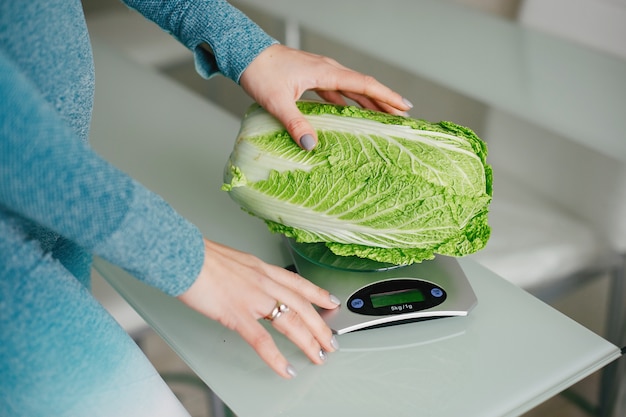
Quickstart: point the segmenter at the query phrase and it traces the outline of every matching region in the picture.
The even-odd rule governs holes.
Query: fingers
[[[281,313],[272,321],[273,326],[302,350],[313,363],[320,364],[324,362],[327,353],[337,349],[337,344],[331,331],[312,305],[312,303],[328,309],[336,307],[340,302],[324,290],[298,275],[283,268],[267,264],[256,257],[216,243],[205,240],[205,261],[198,277],[188,290],[178,297],[183,303],[239,333],[245,341],[249,343],[263,360],[276,372],[283,377],[288,378],[295,376],[295,371],[278,349],[267,329],[258,322],[272,312],[278,301],[288,306],[288,311],[276,311]]]
[[[257,321],[249,321],[241,325],[237,330],[240,335],[255,351],[264,362],[275,372],[279,375],[284,378],[290,379],[296,376],[296,370],[287,360],[277,347],[269,332]]]
[[[400,95],[386,86],[379,82],[373,77],[348,70],[344,70],[334,75],[337,79],[331,79],[326,82],[326,87],[322,84],[318,89],[327,88],[332,88],[333,84],[345,96],[351,99],[359,104],[363,107],[375,110],[388,110],[387,112],[392,114],[403,113],[411,109],[412,107],[411,103]]]
[[[317,90],[316,92],[318,96],[327,102],[328,102],[341,105],[345,105],[347,104],[343,96],[340,92],[334,91]]]
[[[318,76],[314,85],[310,88],[316,91],[320,97],[327,99],[326,92],[337,92],[341,96],[348,97],[363,107],[375,110],[381,110],[393,114],[403,114],[414,106],[401,95],[369,75],[355,71],[330,58],[318,55],[309,54],[316,58],[319,69],[312,67]],[[337,95],[329,101],[338,104],[345,104],[345,99],[336,100]]]
[[[314,364],[321,364],[325,362],[327,358],[327,352],[331,352],[336,350],[336,342],[333,338],[332,334],[328,334],[326,346],[321,345],[318,340],[311,333],[307,331],[307,326],[302,320],[302,316],[292,309],[289,309],[271,321],[274,328],[296,344],[307,356]]]
[[[272,277],[276,277],[276,281],[271,280],[263,283],[267,294],[272,294],[276,301],[272,298],[273,304],[266,308],[259,315],[264,319],[269,319],[273,312],[275,317],[270,320],[274,328],[292,342],[315,364],[323,364],[327,358],[327,352],[337,351],[338,345],[333,333],[312,306],[311,301],[326,308],[335,308],[338,304],[328,292],[316,286],[298,275],[278,267],[271,267]],[[278,349],[270,335],[263,326],[251,326],[246,322],[240,327],[235,328],[257,353],[275,372],[286,378],[291,378],[295,376],[295,370]]]
[[[279,267],[271,265],[267,265],[268,273],[273,275],[276,282],[285,287],[303,296],[317,306],[327,309],[335,308],[339,304],[339,300],[324,289],[317,286],[310,281],[295,273]]]
[[[279,302],[288,307],[289,309],[271,321],[274,327],[300,348],[314,363],[320,364],[319,355],[319,351],[330,352],[334,352],[337,348],[337,343],[332,332],[316,311],[312,308],[310,304],[303,305],[296,301],[292,302],[280,300]]]
[[[316,147],[318,140],[316,132],[307,120],[298,109],[293,100],[286,100],[266,109],[271,113],[283,124],[290,135],[297,144],[303,149],[309,151]]]
[[[335,337],[331,335],[331,349],[324,349],[310,333],[306,332],[306,328],[301,321],[300,315],[289,308],[271,321],[274,328],[291,340],[302,350],[313,363],[318,364],[324,363],[327,359],[327,352],[336,350],[338,347]],[[297,374],[296,370],[287,360],[277,347],[269,332],[261,325],[256,321],[240,326],[238,331],[244,340],[252,347],[262,360],[268,364],[276,373],[285,378],[289,379],[294,378]]]
[[[298,109],[293,100],[278,101],[270,106],[266,106],[266,109],[276,117],[284,126],[294,141],[303,149],[307,151],[313,150],[317,146],[318,140],[316,131]],[[316,92],[319,96],[329,102],[342,105],[346,104],[344,96],[349,98],[358,103],[361,107],[397,115],[408,116],[408,113],[384,102],[377,102],[366,95],[362,95],[348,92],[328,91],[321,90]],[[413,106],[407,100],[403,99],[404,107],[408,110]]]
[[[267,265],[267,273],[274,279],[265,283],[266,287],[266,292],[276,297],[276,302],[287,305],[289,310],[272,321],[276,328],[301,348],[314,363],[321,363],[318,357],[319,351],[332,352],[336,350],[336,342],[330,329],[314,308],[311,303],[326,309],[336,308],[339,304],[339,300],[327,291],[296,274],[283,268]],[[270,313],[273,309],[267,309],[263,317]]]
[[[329,58],[301,51],[277,44],[269,47],[259,54],[244,71],[239,81],[243,89],[255,100],[282,123],[296,143],[304,150],[313,150],[317,144],[317,134],[308,121],[304,118],[295,105],[295,101],[299,99],[305,91],[314,91],[325,100],[337,104],[346,104],[344,97],[349,98],[363,107],[400,115],[404,115],[413,105],[399,94],[370,76],[352,70]]]
[[[382,102],[378,102],[373,100],[366,96],[345,92],[344,95],[354,101],[362,107],[373,110],[385,112],[391,114],[403,116],[408,116],[408,112],[397,108]],[[412,103],[405,99],[403,100],[409,109],[413,107]]]

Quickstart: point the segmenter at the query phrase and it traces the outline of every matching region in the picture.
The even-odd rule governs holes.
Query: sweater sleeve
[[[0,214],[7,212],[29,219],[75,242],[84,248],[122,267],[147,283],[171,295],[179,295],[192,284],[200,270],[204,254],[201,234],[194,225],[185,220],[159,197],[101,158],[85,143],[81,141],[35,86],[0,49],[0,159]]]
[[[136,10],[171,34],[193,52],[198,73],[205,78],[220,73],[238,83],[242,73],[257,55],[269,46],[277,42],[241,12],[224,0],[175,0],[171,1],[149,0],[122,0],[130,7]],[[204,44],[210,48],[211,52],[200,46]]]

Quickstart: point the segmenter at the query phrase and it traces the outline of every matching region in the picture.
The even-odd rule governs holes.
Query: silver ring
[[[271,312],[271,313],[264,317],[264,319],[269,321],[271,322],[278,318],[279,317],[284,313],[289,311],[289,307],[287,305],[280,303],[282,302],[277,301],[275,306]]]

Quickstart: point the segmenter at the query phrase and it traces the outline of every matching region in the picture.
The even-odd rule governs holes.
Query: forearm
[[[195,227],[183,219],[162,200],[97,155],[90,147],[76,137],[75,133],[39,93],[34,85],[0,52],[0,128],[0,206],[3,210],[31,220],[126,269],[153,286],[173,295],[178,295],[189,287],[199,272],[203,257],[203,247],[201,235]]]
[[[208,77],[218,72],[237,82],[247,66],[258,54],[269,46],[278,43],[241,12],[224,0],[181,0],[165,2],[157,0],[122,0],[130,7],[136,10],[165,30],[194,52],[198,72],[204,77]],[[203,43],[209,47],[202,47]]]

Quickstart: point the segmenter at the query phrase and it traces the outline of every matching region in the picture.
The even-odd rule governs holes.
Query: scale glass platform
[[[301,275],[340,298],[343,304],[335,310],[320,310],[321,315],[335,334],[342,334],[358,330],[400,324],[408,322],[454,316],[466,316],[477,303],[477,298],[463,271],[455,258],[438,255],[432,260],[405,266],[383,263],[353,256],[347,257],[334,255],[323,243],[298,243],[291,239],[286,239],[288,248],[294,262],[295,270]]]

